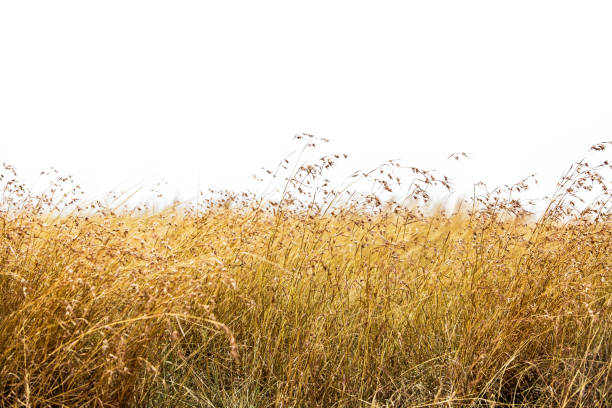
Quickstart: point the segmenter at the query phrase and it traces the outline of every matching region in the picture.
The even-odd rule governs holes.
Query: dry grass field
[[[389,162],[374,171],[352,177],[376,186],[371,195],[329,188],[324,173],[339,157],[331,156],[314,162],[287,164],[289,176],[273,201],[249,194],[224,193],[202,199],[198,205],[173,205],[161,210],[84,202],[69,177],[60,177],[44,193],[34,193],[18,182],[10,166],[4,166],[0,220],[0,407],[612,407],[612,230],[609,163],[576,162],[565,174],[542,214],[531,216],[520,196],[528,181],[467,199],[452,212],[429,202],[431,188],[448,188],[450,181],[419,169],[405,168],[414,179],[400,182],[397,163]],[[383,198],[399,184],[410,191],[412,201],[400,203]],[[601,155],[609,143],[593,146],[592,153]]]

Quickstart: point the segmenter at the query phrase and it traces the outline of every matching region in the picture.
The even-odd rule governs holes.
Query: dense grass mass
[[[87,208],[78,201],[64,203],[71,212],[59,214],[51,192],[34,195],[12,180],[5,186],[0,221],[0,407],[86,406],[117,407],[374,407],[477,406],[605,407],[612,401],[612,225],[605,177],[597,179],[599,167],[581,164],[566,174],[543,216],[529,218],[520,201],[498,194],[483,195],[453,212],[417,204],[392,203],[366,196],[333,201],[340,193],[331,191],[325,200],[301,201],[297,188],[306,188],[306,179],[323,168],[300,166],[288,181],[283,197],[274,202],[247,195],[230,195],[207,200],[202,206],[172,206],[161,211],[111,208],[94,203]],[[604,189],[604,194],[578,212],[570,201],[589,179]],[[412,169],[427,184],[444,183]]]

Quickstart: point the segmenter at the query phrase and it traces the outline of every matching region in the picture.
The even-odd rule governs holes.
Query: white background
[[[351,168],[367,168],[385,159],[401,158],[404,163],[437,169],[457,180],[460,192],[482,179],[493,185],[511,183],[535,171],[544,185],[551,186],[564,169],[596,142],[612,139],[612,2],[606,1],[327,1],[38,1],[0,1],[0,160],[13,164],[26,179],[51,166],[75,175],[90,190],[104,191],[126,181],[145,182],[161,177],[168,181],[167,192],[188,199],[199,188],[210,186],[243,189],[251,188],[251,174],[262,166],[271,166],[290,150],[293,134],[305,132],[332,139],[330,149],[351,154]],[[471,154],[471,160],[452,164],[445,157],[460,150]]]

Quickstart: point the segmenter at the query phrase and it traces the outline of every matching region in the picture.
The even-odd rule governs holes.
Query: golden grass
[[[279,200],[270,203],[246,194],[207,200],[205,207],[173,207],[157,212],[139,209],[117,211],[94,203],[91,209],[82,208],[67,195],[71,213],[58,214],[56,197],[67,177],[43,194],[34,195],[15,181],[7,182],[0,219],[0,407],[132,406],[289,407],[439,407],[475,406],[605,407],[612,401],[612,225],[606,196],[577,213],[571,199],[584,186],[607,183],[595,167],[582,163],[566,174],[546,213],[537,220],[528,218],[520,201],[495,194],[479,196],[468,211],[422,213],[425,207],[389,204],[367,196],[327,205],[341,193],[329,191],[324,201],[302,201],[296,188],[306,188],[306,179],[326,166],[299,166]],[[443,185],[445,181],[413,168],[424,183]],[[418,183],[412,190],[420,200],[428,189]]]

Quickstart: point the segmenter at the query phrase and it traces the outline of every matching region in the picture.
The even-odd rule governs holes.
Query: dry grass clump
[[[529,203],[519,197],[530,180],[475,196],[452,212],[426,204],[434,187],[450,188],[450,179],[390,162],[368,173],[358,173],[333,190],[324,174],[341,156],[326,156],[317,162],[283,161],[271,174],[281,178],[286,166],[285,187],[264,197],[226,193],[189,205],[176,205],[157,212],[144,208],[122,209],[98,203],[83,203],[70,178],[61,178],[44,193],[35,194],[14,180],[11,167],[6,167],[0,221],[0,407],[76,406],[363,407],[487,406],[606,407],[612,400],[612,224],[610,216],[609,163],[590,165],[583,160],[570,167],[542,216],[530,216]],[[395,202],[389,194],[399,190],[411,201]],[[355,185],[366,182],[373,188],[365,195]],[[403,182],[402,169],[414,175],[410,182]],[[315,138],[303,135],[310,146]],[[604,151],[607,143],[592,147]]]

